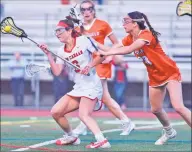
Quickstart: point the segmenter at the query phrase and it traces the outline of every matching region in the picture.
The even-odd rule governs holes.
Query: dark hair
[[[152,33],[155,38],[157,43],[159,42],[158,37],[159,36],[161,35],[159,32],[155,31],[153,27],[151,25],[146,15],[143,13],[137,11],[133,11],[135,12],[128,13],[128,16],[132,19],[140,19],[144,18],[145,21],[144,21],[140,20],[142,21],[136,21],[138,25],[141,30],[146,29],[146,26],[144,24],[146,21],[147,26],[148,24],[149,29]]]
[[[66,18],[74,23],[78,24],[79,25],[80,24],[80,20],[72,17],[70,16],[66,16]],[[84,33],[84,29],[83,25],[80,25],[80,33],[76,31],[79,35],[82,35]]]
[[[68,19],[62,20],[59,21],[62,22],[68,25],[69,26],[65,28],[67,31],[71,29],[72,29],[71,37],[72,35],[72,37],[76,37],[81,36],[81,33],[77,32],[74,28],[74,24],[72,20],[67,18]]]

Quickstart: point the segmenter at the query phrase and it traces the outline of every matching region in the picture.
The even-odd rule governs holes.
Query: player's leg
[[[166,112],[163,109],[163,102],[166,92],[166,88],[164,85],[163,87],[159,87],[155,88],[151,87],[149,89],[149,98],[151,106],[151,110],[153,114],[157,117],[163,126],[163,134],[155,143],[155,145],[162,145],[168,141],[170,139],[175,137],[176,136],[176,132],[172,127],[170,124],[170,122]]]
[[[192,127],[191,120],[191,111],[187,108],[184,106],[183,101],[182,90],[182,86],[180,82],[176,81],[170,81],[167,85],[167,89],[169,93],[170,97],[171,103],[173,107],[176,111],[176,112],[180,114],[190,127]]]
[[[122,124],[123,130],[121,134],[119,135],[129,135],[131,131],[135,128],[135,124],[125,115],[116,101],[112,99],[109,93],[107,83],[107,79],[101,80],[103,89],[103,95],[102,100],[103,102],[114,115],[118,118],[119,118]],[[78,135],[82,134],[86,135],[87,133],[87,126],[82,122],[74,129],[74,133]]]
[[[127,135],[134,129],[135,125],[125,114],[122,110],[117,102],[113,99],[111,97],[108,90],[107,79],[102,79],[101,82],[102,82],[103,90],[103,95],[102,100],[103,102],[107,107],[121,122],[123,126],[123,133],[122,131],[121,135]]]
[[[69,144],[80,144],[80,140],[73,134],[72,129],[66,117],[65,116],[66,114],[71,112],[79,108],[79,103],[78,98],[71,97],[67,95],[65,95],[52,107],[51,112],[52,116],[54,119],[63,130],[65,133],[63,137],[56,141],[57,146],[58,145]]]
[[[79,117],[84,124],[90,129],[95,136],[95,138],[97,142],[95,143],[93,143],[87,146],[86,148],[107,148],[111,147],[108,141],[104,136],[101,131],[97,123],[91,116],[92,113],[94,109],[95,105],[97,101],[97,99],[93,100],[85,97],[81,97],[81,99],[79,107]]]

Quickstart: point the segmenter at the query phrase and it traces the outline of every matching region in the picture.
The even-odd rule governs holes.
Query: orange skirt
[[[104,79],[111,78],[112,72],[111,68],[111,64],[110,63],[106,63],[104,64],[100,64],[96,66],[96,71],[98,75],[101,79]]]
[[[151,82],[149,79],[149,86],[152,87],[158,87],[163,86],[169,82],[170,81],[176,81],[181,82],[182,81],[181,78],[181,74],[180,73],[176,73],[172,75],[171,75],[168,79],[160,83],[161,82],[153,82],[155,81]]]

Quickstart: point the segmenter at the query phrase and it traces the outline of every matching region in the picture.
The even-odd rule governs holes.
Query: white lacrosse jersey
[[[75,44],[72,50],[69,51],[65,49],[65,45],[58,50],[57,55],[65,59],[78,67],[80,67],[80,69],[82,69],[89,64],[92,60],[93,59],[92,54],[96,50],[90,41],[86,36],[80,36],[75,39]],[[74,68],[69,64],[57,57],[56,62],[58,64],[64,64],[65,68],[67,68],[68,72],[72,78],[75,84],[74,89],[82,88],[87,89],[91,89],[99,85],[99,87],[101,86],[101,82],[96,72],[96,70],[94,67],[90,72],[90,76],[85,75],[78,73],[80,70]]]

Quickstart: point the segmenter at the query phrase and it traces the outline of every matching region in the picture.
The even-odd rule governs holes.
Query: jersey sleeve
[[[145,31],[141,33],[138,37],[138,39],[142,40],[146,42],[148,43],[145,45],[150,45],[151,41],[152,41],[153,37],[152,33],[149,31]]]
[[[107,37],[113,33],[111,26],[106,22],[105,23],[105,33],[106,37]]]
[[[121,42],[123,46],[127,46],[131,45],[132,41],[130,35],[129,35],[125,37],[124,37]]]
[[[96,51],[97,51],[97,45],[94,39],[90,37],[85,37],[85,38],[87,42],[86,45],[87,43],[87,50],[92,53]]]

